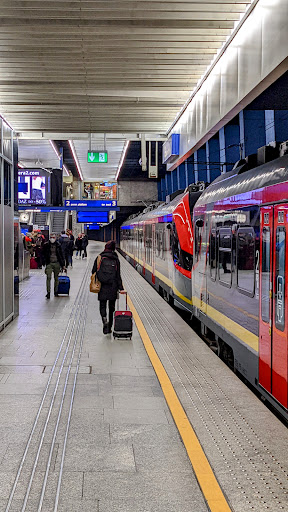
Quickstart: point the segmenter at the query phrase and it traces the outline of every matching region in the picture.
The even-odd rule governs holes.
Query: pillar
[[[252,110],[250,111],[245,109],[240,112],[239,117],[240,143],[240,148],[242,152],[241,157],[242,158],[249,155],[257,153],[258,148],[263,146],[266,144],[265,123],[265,110]]]
[[[276,140],[275,127],[275,123],[274,110],[265,110],[265,141],[266,145]]]

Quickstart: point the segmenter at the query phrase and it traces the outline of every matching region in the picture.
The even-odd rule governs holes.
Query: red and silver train
[[[246,163],[219,177],[202,192],[193,184],[184,192],[168,203],[129,219],[121,227],[121,251],[152,285],[170,302],[187,310],[201,322],[202,333],[212,339],[218,353],[232,364],[288,421],[288,278],[288,203],[288,156],[284,156],[273,161],[249,170]]]

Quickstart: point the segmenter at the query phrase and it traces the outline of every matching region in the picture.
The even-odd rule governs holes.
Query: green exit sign
[[[102,152],[96,151],[88,151],[88,155],[87,157],[88,163],[107,163],[108,161],[108,155],[107,151],[100,151]]]

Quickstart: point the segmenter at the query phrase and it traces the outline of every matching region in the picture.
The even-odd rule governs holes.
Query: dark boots
[[[107,317],[102,317],[103,327],[103,334],[108,334],[110,332],[112,331],[109,331],[109,324],[107,320]]]

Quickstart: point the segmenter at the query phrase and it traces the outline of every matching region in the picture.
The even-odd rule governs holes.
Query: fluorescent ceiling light
[[[130,143],[130,141],[128,140],[125,145],[123,150],[122,155],[118,168],[115,178],[116,182],[117,181],[122,167],[124,162],[125,157]]]
[[[56,155],[60,162],[61,158],[61,155],[59,151],[58,150],[57,146],[55,145],[54,141],[50,140],[49,139],[50,144],[54,151]],[[66,165],[64,163],[63,165],[63,170],[65,171],[67,176],[69,176],[70,175]]]
[[[72,140],[69,140],[69,145],[74,158],[75,163],[77,168],[78,173],[81,180],[82,181],[84,180],[82,172],[78,159]]]

